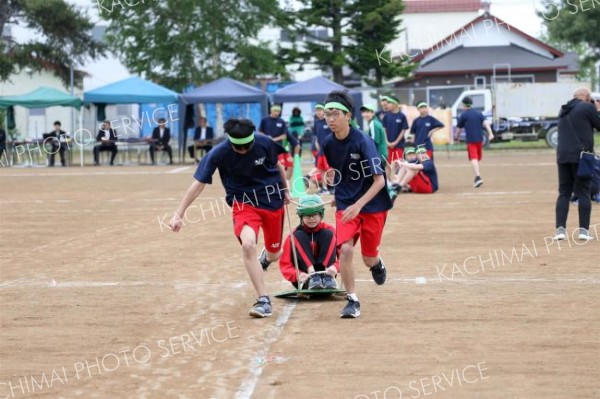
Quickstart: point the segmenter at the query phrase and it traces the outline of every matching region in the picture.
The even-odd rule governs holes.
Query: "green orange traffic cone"
[[[306,190],[304,178],[302,175],[301,162],[299,155],[295,153],[294,158],[294,163],[292,179],[291,196],[297,198],[307,195]]]

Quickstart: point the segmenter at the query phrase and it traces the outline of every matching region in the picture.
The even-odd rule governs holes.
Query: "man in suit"
[[[166,151],[168,155],[169,159],[169,165],[173,165],[172,154],[172,149],[169,144],[170,138],[170,129],[165,126],[166,122],[165,118],[160,118],[158,122],[158,127],[154,128],[151,138],[153,142],[150,144],[149,151],[150,155],[152,164],[155,165],[155,161],[154,154],[157,151]]]
[[[66,167],[65,155],[66,145],[61,145],[61,139],[63,140],[67,137],[67,133],[61,130],[61,121],[54,121],[54,130],[49,133],[44,135],[44,142],[46,142],[46,139],[51,138],[48,142],[51,148],[48,152],[49,156],[49,167],[54,167],[55,161],[55,156],[58,151],[59,153],[62,167]]]
[[[2,155],[5,154],[6,148],[6,132],[0,126],[0,164],[4,165],[1,162]]]
[[[194,137],[194,145],[189,146],[188,147],[188,151],[191,158],[194,158],[194,146],[195,144],[196,150],[200,149],[208,152],[212,149],[212,145],[214,137],[214,132],[213,128],[207,125],[207,119],[204,117],[200,117],[199,119],[197,128],[195,130]],[[199,161],[196,157],[195,161],[198,163]]]
[[[110,121],[106,120],[102,123],[102,128],[98,132],[96,139],[97,144],[95,146],[93,151],[94,153],[94,165],[99,167],[99,153],[105,151],[110,151],[111,155],[110,166],[114,165],[114,160],[117,154],[118,150],[116,144],[117,139],[117,135],[114,129],[112,129]]]

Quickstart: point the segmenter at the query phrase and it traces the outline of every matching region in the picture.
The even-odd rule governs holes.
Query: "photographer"
[[[597,101],[592,101],[591,94],[588,89],[582,88],[575,91],[571,100],[562,106],[559,114],[557,158],[559,183],[559,194],[556,204],[556,229],[555,240],[566,240],[566,224],[568,215],[571,192],[579,198],[579,232],[578,239],[583,240],[589,240],[593,239],[588,232],[591,214],[591,201],[590,197],[592,178],[578,178],[577,173],[581,151],[594,152],[594,128],[600,130],[600,117],[598,113],[600,106]]]

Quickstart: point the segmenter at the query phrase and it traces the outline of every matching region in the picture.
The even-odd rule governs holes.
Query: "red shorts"
[[[324,155],[320,155],[317,157],[317,161],[316,166],[320,171],[326,171],[330,168],[329,167],[326,157]]]
[[[482,158],[482,154],[483,142],[478,142],[480,143],[467,143],[467,147],[468,157],[469,160],[481,160]]]
[[[259,230],[262,226],[265,246],[266,250],[274,253],[280,250],[282,238],[284,217],[284,208],[277,210],[268,210],[259,208],[246,204],[235,204],[232,208],[232,213],[234,225],[234,233],[239,240],[244,225],[247,225],[253,229],[258,240]]]
[[[392,148],[388,147],[388,152],[387,163],[391,165],[393,161],[403,159],[404,149],[402,148]]]
[[[323,181],[323,175],[321,172],[317,172],[311,175],[310,176],[312,180],[313,181],[318,184],[321,184]]]
[[[278,156],[278,160],[280,164],[281,164],[286,168],[293,168],[294,165],[293,158],[289,153],[284,153],[286,154],[281,154]]]
[[[378,212],[369,214],[361,213],[355,218],[345,223],[341,221],[343,211],[336,211],[336,239],[338,247],[349,240],[353,239],[354,246],[360,237],[361,244],[361,253],[363,256],[374,257],[378,256],[378,251],[387,215],[387,211]]]
[[[410,181],[409,186],[413,193],[428,194],[433,193],[433,188],[431,182],[429,178],[423,171],[419,171],[419,173],[415,175],[413,179]]]

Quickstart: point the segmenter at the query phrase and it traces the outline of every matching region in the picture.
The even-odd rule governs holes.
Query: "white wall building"
[[[427,49],[444,38],[450,35],[458,28],[475,19],[478,15],[482,6],[480,0],[404,0],[405,7],[402,17],[402,28],[404,29],[398,37],[385,48],[395,53],[405,53],[411,50]]]
[[[69,107],[61,107],[39,108],[28,109],[23,107],[15,106],[15,122],[21,139],[31,139],[42,138],[42,134],[53,130],[53,123],[57,120],[61,122],[63,131],[74,132],[78,127],[78,114],[76,109]],[[0,82],[0,96],[22,95],[33,91],[42,86],[53,88],[68,93],[69,91],[52,71],[44,70],[38,72],[34,72],[28,69],[24,69],[10,77],[8,81]],[[82,96],[82,91],[76,88],[74,92],[74,96]],[[71,122],[72,112],[75,123],[74,127]]]

